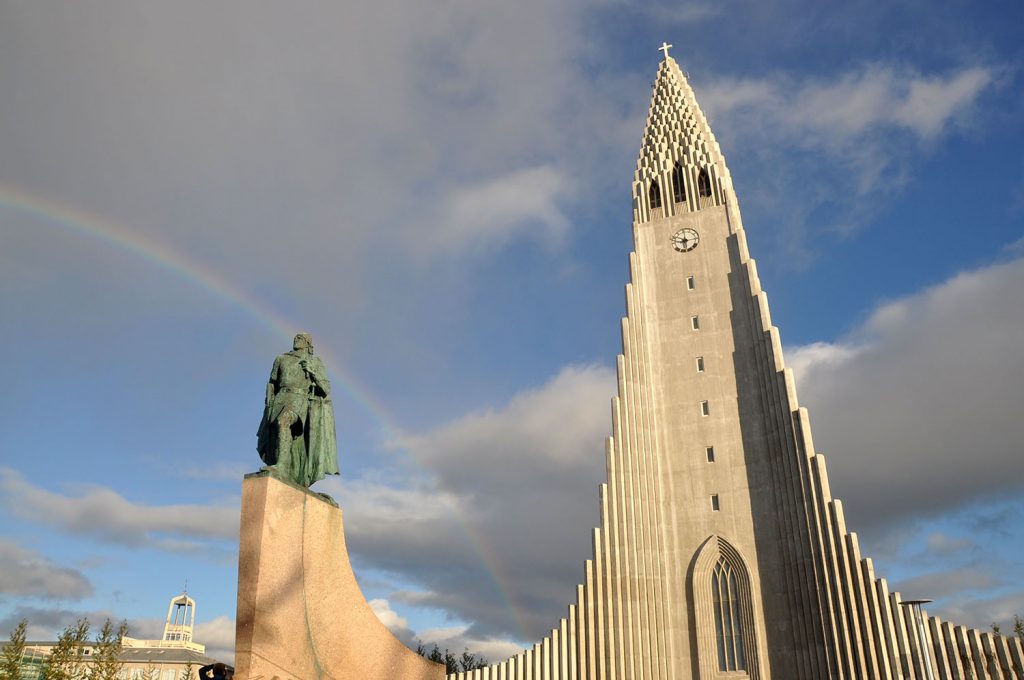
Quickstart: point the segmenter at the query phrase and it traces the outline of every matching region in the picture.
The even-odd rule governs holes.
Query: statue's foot
[[[286,478],[286,476],[276,465],[262,466],[259,471],[269,473],[273,477],[280,480]]]
[[[330,496],[328,494],[317,492],[312,492],[326,502],[333,506],[337,508],[339,507],[338,503]]]

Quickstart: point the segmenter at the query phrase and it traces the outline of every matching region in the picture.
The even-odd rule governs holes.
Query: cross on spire
[[[663,43],[659,50],[664,52],[665,57],[666,61],[669,57],[668,50],[674,46],[666,42]]]

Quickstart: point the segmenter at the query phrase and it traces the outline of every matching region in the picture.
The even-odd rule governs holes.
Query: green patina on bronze
[[[295,335],[292,351],[279,355],[275,360],[267,386],[264,413],[257,435],[257,449],[268,471],[280,478],[306,488],[330,474],[339,474],[333,405],[330,396],[330,385],[322,360],[313,354],[312,338],[307,332]]]

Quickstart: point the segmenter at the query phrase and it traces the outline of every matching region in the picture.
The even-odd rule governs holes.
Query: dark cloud
[[[1013,473],[1024,433],[1015,405],[1024,403],[1024,361],[1015,338],[1024,337],[1024,317],[1009,312],[1024,281],[1024,259],[964,273],[923,292],[884,305],[847,340],[798,348],[788,354],[798,377],[802,399],[811,411],[818,447],[828,455],[833,488],[845,502],[852,529],[861,530],[897,563],[918,530],[901,530],[914,521],[966,510],[972,503],[1020,493],[1024,480]],[[502,635],[528,639],[544,633],[562,615],[589,549],[585,528],[596,523],[594,487],[604,473],[600,444],[607,432],[607,397],[615,391],[610,370],[569,369],[543,387],[522,393],[500,408],[471,413],[446,425],[401,442],[437,480],[403,490],[365,484],[348,485],[340,495],[354,520],[348,524],[354,551],[368,566],[393,572],[426,587],[423,592],[394,594],[391,599],[413,606],[438,608],[470,624],[469,636]],[[906,580],[904,585],[950,601],[963,588],[984,591],[1003,583],[988,570],[957,560],[976,551],[973,541],[933,532],[919,539],[931,563],[946,570]],[[976,529],[1005,527],[1009,517],[976,511]]]
[[[175,505],[155,506],[132,503],[110,488],[88,487],[81,495],[68,496],[42,489],[29,483],[13,470],[0,467],[0,488],[3,492],[3,503],[7,511],[29,521],[50,526],[60,531],[78,536],[88,536],[103,542],[121,545],[154,547],[173,551],[198,550],[208,541],[237,541],[239,521],[237,506]]]
[[[36,552],[28,550],[9,541],[0,539],[0,593],[14,596],[61,600],[75,600],[84,598],[93,594],[93,586],[87,577],[78,570],[60,566]]]
[[[1024,428],[1019,409],[1024,400],[1024,356],[1019,343],[1024,334],[1024,315],[1017,313],[1019,292],[1024,283],[1024,260],[1019,259],[964,273],[920,293],[885,304],[845,340],[801,347],[786,353],[798,381],[801,402],[809,408],[817,447],[826,455],[833,487],[846,501],[848,515],[858,527],[874,529],[916,517],[929,517],[963,507],[972,502],[1019,496],[1024,480],[1018,472]],[[1006,526],[1006,515],[977,517],[978,525],[996,529]]]
[[[28,636],[30,640],[47,641],[54,641],[60,632],[80,619],[85,619],[90,623],[93,632],[107,620],[116,622],[121,619],[108,610],[75,610],[59,607],[43,607],[20,605],[0,620],[0,631],[10,631],[22,620],[28,621]]]
[[[399,594],[394,597],[417,606],[439,608],[457,620],[471,622],[465,639],[488,640],[495,636],[538,637],[555,625],[572,599],[590,548],[589,528],[598,522],[597,488],[604,471],[604,439],[609,432],[609,400],[614,391],[614,374],[609,368],[569,367],[542,387],[524,391],[500,408],[470,413],[443,426],[400,442],[435,477],[429,482],[403,490],[365,482],[341,483],[337,497],[346,511],[346,535],[359,564],[402,575],[405,581],[424,585],[424,592]]]

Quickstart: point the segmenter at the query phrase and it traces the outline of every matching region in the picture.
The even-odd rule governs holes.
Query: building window
[[[746,671],[747,667],[739,609],[740,596],[736,576],[731,564],[723,556],[712,571],[711,585],[714,610],[719,670],[724,672],[737,671]],[[713,496],[716,502],[718,496]]]
[[[716,493],[711,496],[711,502],[712,510],[716,512],[720,510],[720,506],[719,497]]]
[[[686,197],[682,170],[679,163],[677,162],[673,170],[672,177],[673,198],[675,203],[680,203],[685,201]]]
[[[707,446],[706,449],[707,462],[711,463],[715,462],[715,454],[713,446]]]
[[[702,168],[698,176],[698,192],[700,197],[710,197],[712,194],[711,184],[709,176],[706,169]]]
[[[701,373],[705,372],[705,364],[704,359],[701,355],[696,358],[696,366],[697,372]]]
[[[653,180],[650,185],[649,190],[649,202],[651,210],[660,208],[662,203],[659,185],[656,180]]]
[[[691,326],[693,330],[699,330],[700,328],[700,323],[699,318],[698,316],[694,316],[692,317],[691,318]]]
[[[703,416],[708,416],[710,411],[709,406],[709,402],[705,400],[701,402],[701,411]]]
[[[688,290],[694,290],[695,288],[695,277],[690,275],[687,279],[687,286]]]

